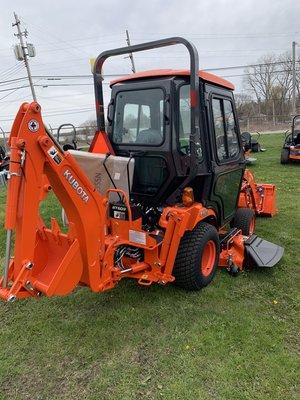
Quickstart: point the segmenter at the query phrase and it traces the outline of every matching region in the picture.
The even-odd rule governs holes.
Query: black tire
[[[216,273],[219,261],[220,245],[218,233],[215,227],[205,222],[201,222],[191,231],[187,231],[182,238],[178,250],[173,270],[173,274],[175,278],[175,285],[187,290],[199,290],[208,285],[213,279]],[[201,268],[203,262],[202,259],[204,248],[210,242],[209,246],[213,246],[215,250],[214,260],[211,264],[211,268],[208,269],[209,274],[204,274]]]
[[[252,209],[248,208],[238,208],[232,221],[230,225],[235,228],[241,229],[243,235],[247,236],[253,233],[254,232],[255,224],[255,213]]]
[[[283,148],[281,152],[281,164],[287,164],[289,161],[289,150],[284,148]]]
[[[257,141],[253,141],[255,142],[252,142],[251,146],[252,152],[259,152],[260,150],[260,146],[258,142]]]

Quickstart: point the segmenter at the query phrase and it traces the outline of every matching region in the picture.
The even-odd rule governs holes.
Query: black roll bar
[[[199,75],[198,77],[199,63],[198,54],[197,50],[193,44],[187,40],[181,37],[172,37],[165,39],[143,43],[135,45],[123,47],[105,51],[103,52],[96,58],[93,69],[94,83],[96,105],[97,121],[97,125],[98,131],[105,131],[105,122],[104,107],[102,78],[102,68],[104,63],[109,57],[148,50],[180,44],[184,45],[188,50],[190,57],[190,74],[191,96],[191,140],[195,139],[199,140],[198,136],[200,123],[199,122]]]

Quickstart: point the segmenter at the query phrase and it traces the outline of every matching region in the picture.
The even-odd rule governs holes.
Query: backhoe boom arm
[[[34,270],[35,287],[40,286],[45,293],[58,294],[65,294],[80,282],[90,286],[92,290],[99,290],[101,270],[101,259],[104,254],[104,225],[106,221],[104,198],[93,186],[70,154],[62,152],[46,131],[42,120],[40,106],[36,103],[29,104],[25,103],[20,108],[13,127],[10,139],[12,155],[10,165],[5,227],[9,231],[15,229],[15,251],[14,257],[9,266],[9,274],[15,283],[25,265]],[[68,234],[62,234],[56,222],[52,219],[52,229],[47,229],[41,219],[39,212],[40,203],[51,189],[56,195],[67,215],[70,228]],[[72,284],[54,286],[60,275],[72,275]],[[0,295],[9,296],[10,288],[4,286]],[[55,249],[56,255],[52,254],[55,244],[59,243],[59,248]],[[69,257],[73,258],[71,264],[66,262]]]

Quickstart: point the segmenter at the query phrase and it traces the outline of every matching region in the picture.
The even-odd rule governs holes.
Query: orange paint
[[[10,261],[9,276],[10,285],[6,288],[0,287],[0,298],[7,300],[13,296],[17,298],[65,295],[71,292],[78,286],[88,286],[92,291],[97,292],[112,289],[122,278],[132,278],[142,285],[149,285],[155,282],[165,284],[175,279],[172,273],[180,241],[186,231],[192,231],[201,220],[216,224],[216,216],[214,211],[194,201],[190,187],[185,192],[185,207],[183,203],[164,208],[159,221],[159,230],[152,232],[143,230],[141,217],[133,220],[128,196],[124,191],[117,189],[110,189],[103,195],[98,192],[76,162],[70,153],[61,151],[45,130],[39,104],[22,105],[17,115],[10,138],[11,156],[10,172],[18,174],[9,179],[7,202],[6,227],[15,231],[14,257]],[[50,189],[54,192],[65,211],[69,222],[68,233],[62,233],[56,220],[52,219],[50,227],[46,227],[39,212],[41,202],[45,200]],[[230,259],[242,269],[244,258],[244,239],[240,232],[230,240],[226,249],[222,250],[220,257],[220,267],[228,267]],[[123,199],[128,211],[128,221],[109,217],[109,196],[111,192],[118,192]],[[211,271],[216,254],[216,245],[210,240],[204,250],[202,260],[199,267],[205,276]],[[143,257],[136,259],[124,256],[120,267],[116,258],[116,251],[124,246],[138,248]],[[29,130],[29,124],[33,119],[39,128],[35,132]],[[248,174],[248,183],[253,184]],[[94,151],[100,149],[94,146]]]
[[[158,69],[156,70],[152,70],[140,72],[121,77],[117,79],[110,82],[111,86],[115,84],[127,81],[153,77],[174,76],[190,76],[190,70],[184,70],[162,69]],[[206,82],[215,84],[226,88],[234,91],[234,85],[230,82],[220,77],[210,73],[203,71],[199,71],[198,76]]]

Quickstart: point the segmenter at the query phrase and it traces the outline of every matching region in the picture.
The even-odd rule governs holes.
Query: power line
[[[254,76],[257,74],[253,73],[245,73],[241,74],[229,75],[224,75],[221,77],[226,78],[238,77],[247,76]],[[291,72],[294,70],[292,69],[285,69],[287,70],[274,71],[273,74],[287,72]],[[300,69],[294,71],[299,72],[300,72]]]
[[[65,112],[49,114],[43,114],[43,118],[52,117],[57,116],[70,115],[74,114],[75,111],[71,111],[69,112]],[[76,114],[85,113],[90,113],[90,112],[95,110],[93,109],[89,109],[91,110],[83,110],[76,111]],[[15,118],[8,118],[4,119],[0,119],[0,122],[9,122],[14,121]]]
[[[15,88],[15,89],[6,95],[5,95],[2,97],[0,99],[1,100],[9,96],[21,88]],[[25,86],[23,87],[29,87],[29,85]]]
[[[32,75],[32,78],[37,79],[41,79],[49,80],[54,81],[52,80],[71,79],[77,79],[77,78],[81,79],[89,78],[87,79],[92,79],[92,75],[52,75],[54,76],[48,75]],[[5,85],[27,79],[27,77],[21,77],[17,78],[3,81],[0,81],[0,85]],[[103,76],[104,78],[117,77],[129,75],[128,73],[121,73],[119,74],[104,74]]]
[[[14,66],[8,68],[0,72],[0,75],[5,75],[16,68],[18,65],[14,65]]]
[[[245,65],[231,66],[215,68],[211,68],[203,69],[205,71],[215,71],[220,70],[237,69],[255,67],[266,66],[282,64],[286,64],[286,61],[278,61],[276,62],[265,63],[251,64]],[[300,63],[300,59],[299,61],[295,61],[298,63]]]
[[[216,33],[199,33],[195,34],[191,33],[173,32],[156,32],[154,33],[133,31],[134,36],[139,36],[139,33],[141,33],[143,38],[157,36],[161,37],[165,35],[170,36],[176,35],[183,36],[196,39],[219,38],[225,37],[232,38],[248,38],[271,37],[284,37],[294,35],[294,36],[299,35],[298,31],[293,32],[271,33],[266,32],[256,33],[228,33],[224,32]]]
[[[225,70],[238,69],[256,67],[275,65],[286,64],[286,61],[279,61],[277,62],[264,63],[254,64],[241,65],[235,66],[230,66],[214,68],[206,68],[202,71],[220,71]],[[84,74],[65,75],[32,75],[32,78],[39,79],[55,80],[70,79],[84,79],[89,78],[87,79],[92,79],[92,75]],[[27,79],[26,77],[17,78],[3,81],[0,82],[0,85],[3,85]],[[113,74],[104,74],[103,76],[104,78],[124,76],[129,75],[125,73],[115,73]],[[234,76],[241,76],[246,74],[242,74],[240,75],[231,75]],[[276,72],[284,72],[289,70],[283,71],[273,71]],[[296,61],[296,63],[300,63],[300,61]]]
[[[22,64],[18,64],[13,67],[8,71],[7,72],[2,74],[1,79],[1,80],[3,79],[7,79],[16,74],[22,70],[23,70],[24,66]]]

